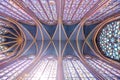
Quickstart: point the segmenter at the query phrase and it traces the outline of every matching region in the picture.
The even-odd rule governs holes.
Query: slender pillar
[[[58,61],[58,75],[57,73],[58,77],[57,76],[58,79],[56,80],[64,80],[63,77],[63,71],[62,58],[63,60],[61,49],[61,35],[62,37],[61,33],[62,23],[62,21],[60,17],[58,22],[59,32],[59,48]]]
[[[62,8],[61,3],[62,5],[62,0],[56,0],[57,6],[58,19],[58,23],[59,35],[59,48],[58,61],[58,65],[57,72],[58,70],[57,75],[57,80],[64,80],[63,71],[62,59],[63,59],[62,55],[61,46],[61,40],[62,40],[61,38],[62,34],[61,36],[62,23],[62,13],[61,15],[62,11]]]

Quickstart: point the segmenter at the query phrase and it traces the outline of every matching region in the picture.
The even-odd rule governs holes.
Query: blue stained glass
[[[120,21],[118,20],[119,21],[114,21],[105,25],[102,29],[100,33],[99,34],[98,39],[98,43],[104,55],[115,60],[116,60],[120,61],[120,52],[119,54],[120,50],[120,29],[119,31],[120,27]]]
[[[114,43],[115,41],[115,39],[113,38],[111,38],[111,42]]]

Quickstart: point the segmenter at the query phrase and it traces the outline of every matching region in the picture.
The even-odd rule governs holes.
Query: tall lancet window
[[[118,80],[120,74],[120,70],[115,68],[101,60],[94,58],[89,58],[91,59],[87,59],[88,64],[92,66],[94,70],[95,70],[105,78],[105,79],[110,80]]]
[[[19,59],[9,65],[8,65],[5,67],[1,69],[0,70],[0,80],[16,80],[16,77],[21,73],[31,64],[33,60],[25,58],[20,58],[22,59]]]
[[[82,63],[80,60],[75,58],[76,59],[72,58],[69,57],[69,58],[63,60],[63,64],[64,76],[65,80],[96,80],[96,79],[87,69]]]
[[[40,60],[32,70],[30,71],[29,76],[26,77],[25,80],[56,80],[57,78],[57,60],[51,57],[47,57],[49,58],[44,59],[46,58]]]

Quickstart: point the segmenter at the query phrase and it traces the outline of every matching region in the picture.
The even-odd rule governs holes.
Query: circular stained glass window
[[[101,52],[106,56],[114,60],[120,61],[120,20],[118,21],[114,21],[107,24],[102,28],[98,34],[97,41],[97,43],[99,47]]]

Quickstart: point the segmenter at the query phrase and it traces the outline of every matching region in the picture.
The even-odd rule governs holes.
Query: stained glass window
[[[0,37],[0,43],[4,42],[6,40],[2,37]]]
[[[96,80],[96,79],[85,67],[81,62],[80,60],[65,60],[67,59],[63,60],[63,64],[64,76],[65,80],[81,80],[79,79],[84,80]]]
[[[64,10],[63,14],[63,18],[64,22],[66,19],[67,21],[74,20],[81,20],[82,17],[95,5],[98,1],[99,0],[65,0]]]
[[[108,57],[113,59],[116,60],[120,61],[120,21],[114,21],[112,22],[107,24],[100,32],[98,38],[98,43],[99,45],[97,46],[100,46],[100,50],[102,50],[103,54]]]
[[[50,24],[54,24],[52,23],[56,22],[57,18],[56,5],[56,4],[55,0],[39,0],[41,1],[37,0],[23,0],[26,5],[32,10],[39,19]]]
[[[90,64],[93,68],[95,70],[99,73],[105,78],[108,80],[112,80],[110,79],[115,80],[117,80],[120,74],[120,70],[115,68],[104,62],[98,59],[92,58],[94,59],[87,59],[88,64]]]
[[[57,74],[57,60],[53,59],[51,60],[43,59],[44,60],[40,60],[38,63],[29,74],[29,76],[24,79],[26,80],[56,80]]]
[[[1,27],[0,28],[0,53],[1,53],[6,50],[7,50],[7,47],[4,45],[1,44],[3,43],[7,40],[2,36],[5,35],[7,32],[7,30]],[[3,56],[3,55],[2,54],[2,56]]]
[[[11,0],[1,0],[0,7],[0,12],[2,12],[2,13],[7,15],[15,19],[22,21],[22,20],[25,21],[31,21],[32,20],[31,17],[20,8],[14,4]]]
[[[111,2],[110,3],[99,10],[93,15],[89,18],[89,21],[99,21],[103,20],[108,17],[114,14],[119,12],[120,10],[120,0],[111,0]]]
[[[1,52],[7,49],[7,47],[5,46],[0,46],[0,52]]]
[[[0,28],[0,35],[3,34],[7,33],[7,30],[3,28]]]
[[[32,62],[32,60],[26,59],[24,59],[20,60],[22,59],[18,60],[12,64],[11,64],[7,66],[2,69],[0,69],[0,80],[15,80],[17,76],[29,66]]]
[[[7,33],[7,30],[3,28],[0,28],[0,43],[5,42],[5,38],[1,36]]]

